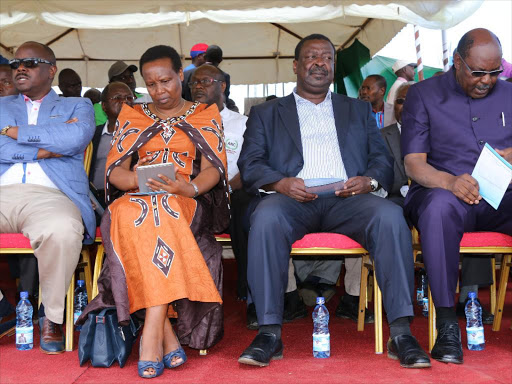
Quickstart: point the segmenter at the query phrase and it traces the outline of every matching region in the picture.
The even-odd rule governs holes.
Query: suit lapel
[[[27,125],[28,123],[27,107],[22,94],[19,94],[18,97],[11,102],[12,106],[12,116],[15,116],[15,124],[13,125]]]
[[[44,97],[42,104],[41,102],[41,108],[38,115],[38,123],[41,123],[49,121],[50,119],[51,112],[58,102],[60,102],[59,96],[52,90]]]
[[[342,97],[335,93],[331,93],[334,116],[337,133],[338,140],[340,151],[347,175],[349,177],[356,174],[355,169],[353,169],[352,163],[350,158],[345,150],[346,137],[348,133],[349,128],[350,114],[350,108],[348,103]]]
[[[400,133],[395,123],[394,129],[387,131],[385,136],[387,141],[390,148],[393,153],[393,157],[397,160],[396,162],[401,172],[403,177],[406,177],[403,161],[401,161],[400,137]]]
[[[288,96],[281,99],[280,98],[278,110],[283,124],[286,128],[301,155],[303,155],[302,143],[301,142],[300,127],[295,99],[292,93]]]

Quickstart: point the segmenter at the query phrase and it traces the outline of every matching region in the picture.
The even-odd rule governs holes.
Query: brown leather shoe
[[[62,326],[51,321],[46,317],[39,318],[40,336],[40,348],[44,353],[49,354],[58,354],[64,352],[64,336],[62,332]]]

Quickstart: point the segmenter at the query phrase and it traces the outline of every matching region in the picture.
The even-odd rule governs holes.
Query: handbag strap
[[[107,311],[111,310],[115,310],[115,308],[109,307],[108,308],[104,308],[100,313],[96,315],[96,323],[105,323],[105,318]]]

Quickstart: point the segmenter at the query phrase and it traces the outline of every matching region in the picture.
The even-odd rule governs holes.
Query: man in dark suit
[[[388,343],[388,355],[399,360],[403,367],[430,367],[430,360],[410,332],[409,320],[412,315],[413,268],[411,236],[401,210],[396,204],[369,193],[380,188],[389,189],[393,176],[392,164],[373,117],[368,103],[331,93],[329,87],[333,79],[335,49],[330,40],[322,35],[316,34],[303,38],[296,47],[293,68],[297,76],[297,86],[292,95],[253,107],[247,123],[243,146],[238,163],[245,189],[255,196],[251,205],[248,258],[248,278],[250,294],[255,304],[260,328],[255,339],[239,358],[240,363],[265,367],[272,359],[282,358],[281,326],[283,315],[283,299],[286,286],[289,255],[293,242],[312,232],[335,232],[348,235],[368,249],[376,264],[376,276],[383,293],[384,304],[390,326],[390,339]],[[304,180],[315,178],[335,178],[348,179],[342,189],[320,198],[306,190]],[[268,193],[259,193],[260,188]]]

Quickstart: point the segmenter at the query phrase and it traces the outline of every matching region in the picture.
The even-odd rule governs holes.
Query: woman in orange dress
[[[101,229],[107,257],[99,282],[100,293],[88,307],[86,312],[116,304],[119,323],[129,321],[129,315],[145,308],[145,323],[140,345],[139,376],[148,378],[160,375],[164,366],[173,368],[184,363],[187,358],[179,342],[200,349],[206,349],[219,341],[223,334],[221,289],[222,283],[221,248],[214,239],[214,233],[223,231],[229,223],[226,159],[220,117],[217,107],[186,101],[181,97],[181,84],[183,77],[180,57],[172,47],[156,46],[147,50],[140,59],[140,69],[153,103],[136,105],[134,109],[124,104],[118,119],[119,124],[114,135],[106,166],[106,196],[109,206],[102,220]],[[174,181],[162,175],[158,175],[165,183],[150,179],[147,184],[154,192],[150,194],[139,194],[136,168],[140,165],[172,163],[176,172]],[[168,319],[177,315],[178,340]],[[134,154],[140,158],[132,168]],[[124,191],[128,192],[114,200],[114,196]]]

